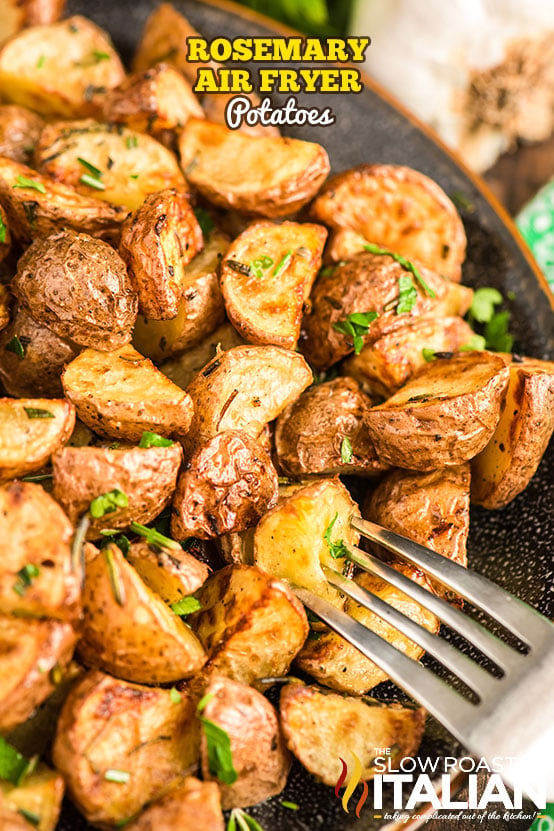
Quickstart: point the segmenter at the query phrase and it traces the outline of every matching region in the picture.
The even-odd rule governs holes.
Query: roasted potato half
[[[230,323],[225,322],[210,334],[203,337],[202,341],[192,348],[188,349],[177,357],[163,362],[159,367],[162,372],[179,386],[185,389],[205,366],[221,351],[226,351],[236,346],[244,345],[244,341]],[[135,339],[141,326],[139,317],[135,331]],[[138,339],[135,344],[140,350]],[[217,275],[213,275],[216,283],[217,283]],[[159,326],[156,322],[154,326]]]
[[[54,451],[65,444],[71,435],[75,421],[75,408],[66,399],[22,399],[0,398],[0,482],[19,477],[39,469],[46,463]]]
[[[374,342],[387,333],[403,328],[423,316],[441,318],[448,315],[464,315],[471,303],[472,290],[447,280],[423,267],[418,269],[423,285],[391,257],[363,252],[322,272],[312,291],[309,311],[305,314],[302,326],[305,338],[301,341],[302,351],[318,369],[326,369],[355,350],[355,339],[343,330],[352,315],[374,313],[375,319],[367,318],[366,325],[359,328],[360,345]],[[413,297],[405,307],[401,305],[404,296],[402,291],[405,280]],[[356,321],[364,324],[365,319]]]
[[[364,694],[387,678],[386,673],[357,649],[336,633],[327,631],[312,631],[296,660],[296,666],[327,686],[340,691],[356,694]],[[438,633],[439,623],[437,618],[401,591],[377,577],[368,573],[360,573],[354,581],[433,633]],[[350,599],[346,599],[345,609],[350,616],[416,661],[423,655],[423,649],[377,615]],[[399,564],[396,568],[406,576],[428,589],[431,584],[421,572],[405,564]]]
[[[26,720],[33,712],[56,688],[54,668],[63,669],[71,659],[76,641],[76,636],[72,626],[68,623],[43,620],[28,620],[11,615],[0,615],[0,732],[5,733]]]
[[[131,544],[126,555],[127,559],[135,569],[146,585],[167,603],[172,604],[197,591],[207,579],[209,572],[207,565],[185,550],[171,550],[149,545],[144,539]]]
[[[79,610],[81,581],[81,565],[72,559],[70,545],[73,529],[62,509],[40,485],[16,481],[0,486],[0,518],[2,525],[0,537],[0,613],[5,614],[13,613],[27,617],[45,617],[64,620],[74,619]]]
[[[9,288],[4,284],[0,284],[0,330],[8,326],[10,319],[10,310],[12,303],[12,297]]]
[[[168,504],[175,489],[179,469],[182,459],[182,450],[179,444],[166,447],[140,447],[124,446],[116,448],[94,447],[64,447],[52,456],[53,474],[53,495],[63,508],[70,520],[76,524],[81,516],[89,510],[94,499],[102,494],[115,490],[123,491],[128,501],[127,507],[120,507],[97,518],[92,517],[87,537],[94,540],[100,537],[103,528],[125,528],[133,521],[146,524],[155,518]]]
[[[216,676],[211,678],[205,690],[205,696],[209,697],[200,717],[208,720],[225,731],[230,740],[232,760],[238,779],[232,784],[220,784],[222,808],[247,807],[263,801],[279,793],[284,789],[291,763],[291,758],[283,739],[277,714],[273,706],[261,693],[246,685],[222,676]],[[201,748],[202,775],[205,780],[216,778],[211,770],[206,738],[203,734]]]
[[[102,124],[92,120],[60,122],[46,126],[35,149],[35,160],[40,171],[63,183],[73,186],[81,194],[134,210],[139,207],[148,195],[168,188],[185,189],[185,181],[173,153],[149,135],[133,132],[122,125]]]
[[[513,363],[510,367],[510,377],[498,424],[488,444],[472,462],[471,500],[490,509],[502,508],[524,490],[536,471],[554,429],[554,363],[528,359],[521,363]]]
[[[153,431],[166,436],[176,435],[180,437],[186,433],[191,423],[193,407],[191,397],[157,370],[149,359],[145,358],[130,346],[126,346],[121,349],[111,352],[100,352],[90,349],[85,350],[67,366],[61,379],[66,395],[75,405],[80,419],[93,430],[104,436],[132,441],[139,441],[144,431]]]
[[[20,784],[14,786],[5,781],[0,782],[0,819],[4,819],[3,810],[13,812],[21,818],[25,817],[32,821],[28,824],[23,825],[22,829],[33,827],[39,831],[55,831],[58,823],[65,786],[62,776],[41,761],[34,770],[26,776]],[[11,826],[2,824],[3,831],[11,831]]]
[[[316,220],[335,228],[347,228],[359,232],[369,241],[389,249],[408,258],[413,258],[437,273],[456,281],[461,280],[461,265],[465,257],[466,239],[463,224],[454,205],[437,183],[418,171],[402,166],[380,164],[372,165],[364,164],[336,175],[327,181],[311,207],[311,214]]]
[[[149,319],[162,320],[176,317],[185,286],[185,267],[203,247],[203,235],[192,208],[187,194],[173,189],[167,189],[147,197],[142,205],[130,216],[123,226],[119,249],[137,289],[140,313]]]
[[[312,373],[303,357],[297,353],[275,346],[238,346],[215,356],[186,388],[194,404],[194,413],[189,433],[184,440],[185,453],[189,454],[219,432],[231,429],[240,429],[257,438],[266,424],[276,418],[312,381]],[[256,377],[256,384],[251,383]]]
[[[13,319],[0,335],[0,378],[7,393],[12,396],[24,398],[36,395],[43,397],[61,397],[63,393],[60,375],[65,365],[71,361],[80,352],[77,345],[59,337],[47,327],[37,323],[24,309],[20,308],[15,311]]]
[[[229,319],[246,341],[257,344],[272,344],[294,349],[298,340],[304,307],[321,264],[321,257],[327,233],[323,227],[309,223],[284,222],[280,224],[260,222],[248,227],[230,246],[221,264],[221,286]]]
[[[12,235],[6,211],[0,203],[0,263],[7,257],[10,252],[12,244]],[[3,288],[4,295],[7,290],[4,286]],[[3,301],[2,306],[6,305]]]
[[[219,433],[198,449],[180,475],[173,501],[171,528],[172,535],[178,540],[193,536],[206,540],[233,531],[241,531],[255,524],[277,502],[278,488],[278,477],[270,456],[256,440],[243,431],[231,430]]]
[[[26,164],[32,159],[34,147],[44,126],[43,120],[39,115],[24,107],[6,104],[0,106],[0,156],[9,158],[19,163]]]
[[[358,355],[350,355],[343,365],[343,371],[357,380],[364,389],[386,398],[393,394],[412,376],[414,372],[426,364],[423,349],[437,353],[454,352],[471,343],[474,334],[470,326],[460,317],[433,318],[424,317],[414,320],[406,326],[387,333],[374,342],[364,347]]]
[[[70,797],[91,823],[113,826],[135,816],[147,803],[162,796],[181,779],[183,772],[199,758],[199,736],[194,703],[184,690],[179,700],[166,689],[131,684],[97,671],[88,672],[73,688],[63,706],[53,747],[53,762],[65,779]]]
[[[127,831],[173,831],[180,828],[184,829],[194,816],[194,831],[224,831],[225,827],[223,818],[219,788],[216,783],[203,781],[188,775],[178,787],[171,789],[167,794],[150,804],[139,816],[126,826]]]
[[[350,526],[351,517],[360,515],[358,507],[343,484],[337,479],[322,480],[298,489],[265,515],[257,525],[254,537],[254,563],[266,572],[309,590],[342,609],[345,597],[328,583],[323,570],[325,566],[340,571],[345,565],[344,547],[354,546],[358,543],[360,534]]]
[[[61,338],[69,339],[80,345],[108,351],[118,349],[130,341],[137,312],[137,296],[131,279],[121,258],[108,243],[81,233],[61,231],[44,239],[35,240],[19,260],[17,273],[12,283],[13,293],[33,318],[49,328]]]
[[[365,698],[361,699],[335,694],[314,686],[308,687],[302,684],[292,683],[283,687],[280,699],[281,724],[288,747],[310,773],[329,786],[335,786],[341,772],[341,757],[345,761],[351,771],[356,755],[362,764],[361,779],[366,780],[375,776],[374,759],[379,755],[378,748],[391,748],[390,760],[395,769],[402,758],[411,756],[417,751],[423,734],[425,723],[425,711],[420,708],[415,708],[395,703],[389,704]]]
[[[122,64],[107,34],[90,20],[80,16],[73,16],[62,21],[44,25],[36,25],[22,31],[6,43],[0,51],[0,91],[6,102],[25,106],[50,119],[86,117],[101,113],[102,97],[106,91],[117,86],[123,81],[125,74]]]
[[[364,422],[364,412],[373,404],[353,379],[341,377],[309,388],[278,417],[275,434],[275,446],[280,469],[287,475],[298,476],[314,474],[344,474],[375,475],[386,469],[378,459]]]
[[[119,228],[128,213],[125,209],[78,193],[74,188],[56,181],[11,158],[0,157],[0,199],[5,209],[11,231],[20,242],[27,244],[37,237],[44,237],[59,232],[61,228],[68,228],[102,238],[115,238],[119,233]]]
[[[488,444],[498,423],[501,405],[508,381],[509,369],[501,356],[486,352],[474,351],[456,354],[451,358],[434,360],[414,374],[404,386],[384,403],[367,411],[366,424],[380,459],[392,465],[412,470],[428,471],[443,467],[462,464],[475,456]]]
[[[285,583],[253,566],[229,565],[211,575],[196,596],[201,604],[201,610],[188,618],[209,655],[206,671],[222,674],[247,684],[261,678],[285,675],[309,633],[305,609]]]
[[[191,630],[144,582],[115,545],[109,544],[87,562],[83,599],[84,620],[79,647],[79,655],[85,665],[101,669],[126,680],[152,684],[176,681],[191,676],[204,665],[206,657],[200,642]]]
[[[330,169],[327,153],[321,145],[296,139],[267,136],[252,136],[203,119],[191,118],[184,127],[179,140],[181,164],[189,182],[209,201],[218,206],[272,218],[293,214],[306,204],[324,181]]]

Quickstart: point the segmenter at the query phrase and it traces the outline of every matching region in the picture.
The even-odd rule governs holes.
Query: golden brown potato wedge
[[[35,151],[35,160],[40,171],[60,182],[73,186],[79,193],[134,210],[139,207],[148,195],[168,188],[185,189],[185,181],[173,153],[153,138],[145,134],[137,133],[121,125],[107,125],[90,120],[60,122],[48,126],[43,130]],[[80,159],[84,159],[87,164],[83,165]]]
[[[73,532],[72,526],[60,507],[39,484],[21,482],[11,482],[0,487],[0,517],[2,524],[0,539],[0,610],[2,614],[14,613],[27,617],[46,617],[71,621],[79,611],[81,587],[81,565],[71,557],[70,543]]]
[[[0,106],[0,156],[9,158],[24,165],[31,161],[35,144],[38,140],[40,133],[44,126],[44,121],[39,115],[24,107],[6,104]]]
[[[210,235],[203,250],[193,258],[183,270],[182,285],[182,296],[177,308],[176,316],[169,320],[146,319],[140,315],[137,320],[133,337],[133,343],[140,352],[155,361],[161,361],[170,356],[178,354],[195,346],[202,341],[224,320],[225,312],[224,303],[219,284],[219,267],[221,259],[228,246],[228,237],[216,231]],[[213,356],[213,350],[206,355],[201,351],[201,356],[195,371],[190,374],[189,381]],[[225,340],[225,336],[218,337],[214,332],[214,345]],[[244,342],[237,334],[230,346]],[[188,385],[188,381],[178,384],[184,387]],[[226,328],[234,330],[228,323]],[[185,365],[189,359],[184,358]]]
[[[188,349],[177,357],[163,362],[160,366],[160,370],[176,384],[185,389],[205,366],[221,351],[226,351],[236,346],[244,345],[244,341],[230,323],[225,322],[202,340],[198,345]],[[139,331],[140,317],[136,325],[135,334]],[[216,282],[217,282],[217,275],[213,275]]]
[[[61,379],[66,395],[74,404],[80,419],[93,430],[104,436],[132,441],[139,441],[144,431],[154,431],[167,437],[174,435],[181,437],[187,432],[191,423],[193,407],[191,397],[157,370],[149,359],[145,358],[128,345],[114,352],[100,352],[90,349],[85,350],[67,366]]]
[[[121,84],[125,74],[122,64],[107,34],[90,20],[80,16],[75,16],[47,25],[36,25],[22,31],[5,44],[0,52],[0,92],[7,102],[25,106],[50,119],[85,117],[101,113],[102,98],[106,91]]]
[[[312,631],[303,648],[297,657],[296,664],[299,668],[327,686],[342,692],[364,694],[388,678],[384,671],[344,639],[332,631]],[[362,573],[355,578],[355,582],[433,633],[438,633],[439,623],[437,618],[405,594],[376,576],[366,573]],[[377,615],[352,600],[347,598],[345,609],[350,616],[415,660],[423,655],[424,650]],[[423,587],[430,588],[430,581],[419,571],[405,564],[398,564],[396,569]]]
[[[54,451],[65,444],[71,435],[75,421],[75,409],[70,402],[64,399],[22,399],[0,398],[0,481],[6,481],[40,469],[48,460]]]
[[[126,557],[148,587],[163,599],[168,604],[176,603],[184,597],[194,593],[199,589],[208,577],[209,571],[207,565],[185,550],[171,550],[150,545],[144,540],[130,544]]]
[[[294,349],[298,340],[304,307],[321,264],[321,257],[327,233],[323,227],[307,223],[285,222],[278,224],[267,222],[259,222],[250,226],[231,244],[221,264],[221,286],[228,316],[231,322],[247,342],[258,344],[272,344]]]
[[[281,722],[287,745],[307,770],[327,785],[335,786],[341,772],[341,757],[351,771],[357,755],[362,765],[361,780],[371,779],[375,774],[374,759],[380,755],[378,748],[389,748],[391,763],[395,770],[402,758],[409,757],[417,751],[422,737],[425,724],[425,710],[395,703],[387,704],[366,698],[360,699],[330,693],[315,686],[310,687],[294,683],[283,687],[280,700]]]
[[[441,318],[423,317],[414,320],[406,326],[387,333],[374,342],[364,347],[358,355],[352,355],[343,363],[343,371],[354,378],[366,389],[387,398],[399,389],[413,374],[416,370],[425,365],[424,349],[440,353],[456,351],[470,343],[474,334],[470,326],[460,317],[451,317]]]
[[[253,565],[254,559],[254,548],[253,550],[255,528],[251,528],[241,532],[233,532],[220,536],[215,539],[215,544],[221,556],[226,563],[240,563],[248,565]]]
[[[277,714],[271,703],[259,692],[246,685],[222,676],[213,676],[204,691],[209,698],[201,713],[201,718],[205,718],[225,731],[230,740],[232,760],[238,779],[232,784],[220,784],[222,808],[247,807],[263,801],[281,792],[285,787],[291,763],[291,758],[283,739]],[[202,736],[201,749],[202,776],[206,781],[216,777],[210,767],[206,737]]]
[[[277,502],[278,488],[278,477],[270,456],[257,441],[243,431],[229,430],[216,435],[196,451],[179,478],[172,505],[171,533],[177,540],[193,536],[203,539],[209,539],[233,531],[241,531],[255,524]]]
[[[359,232],[369,241],[409,258],[413,258],[437,273],[457,281],[461,280],[461,265],[465,257],[466,239],[463,224],[454,205],[437,183],[418,171],[402,166],[378,164],[374,165],[364,164],[336,175],[327,182],[311,207],[312,217],[334,228],[347,228]]]
[[[355,350],[356,344],[351,334],[346,334],[342,329],[353,314],[375,313],[376,317],[360,330],[360,343],[357,348],[374,342],[387,333],[404,327],[422,316],[441,318],[448,315],[463,315],[469,308],[473,293],[471,289],[451,282],[424,268],[417,269],[426,288],[398,263],[390,257],[363,252],[322,272],[312,292],[309,311],[304,317],[302,351],[317,368],[326,369]],[[413,302],[408,311],[401,312],[401,286],[407,281],[413,292]]]
[[[15,312],[11,322],[0,335],[0,378],[7,393],[12,396],[25,398],[34,395],[45,397],[61,397],[63,393],[60,375],[65,365],[71,361],[79,352],[79,346],[59,337],[46,327],[38,323],[23,309],[19,308]]]
[[[185,267],[203,247],[202,231],[196,219],[187,194],[172,188],[148,196],[140,207],[128,218],[122,229],[119,251],[128,268],[137,289],[140,313],[147,318],[162,320],[176,317],[186,284]]]
[[[0,284],[0,330],[5,329],[8,325],[10,321],[10,307],[11,309],[13,299],[8,286],[4,284]]]
[[[88,672],[72,689],[63,707],[53,748],[53,762],[65,779],[69,794],[79,809],[91,823],[114,826],[133,817],[148,803],[166,793],[174,784],[178,784],[185,770],[199,758],[199,736],[194,703],[184,690],[179,700],[166,689],[142,686],[118,680],[100,672]]]
[[[499,419],[501,404],[508,381],[509,369],[501,356],[486,352],[474,351],[459,353],[450,358],[434,360],[421,369],[396,393],[384,403],[367,411],[366,424],[380,459],[392,465],[412,470],[428,471],[443,467],[462,464],[475,456],[489,443]]]
[[[137,312],[137,296],[131,279],[121,258],[107,242],[73,231],[61,231],[44,239],[36,239],[19,260],[17,273],[12,283],[12,289],[21,304],[35,320],[51,329],[58,337],[71,340],[80,345],[108,351],[118,349],[130,341]]]
[[[209,659],[206,669],[248,684],[260,678],[285,675],[308,634],[308,625],[304,608],[286,584],[253,566],[229,565],[211,575],[197,594],[202,609],[188,618],[208,653]]]
[[[57,621],[26,620],[12,615],[8,616],[0,615],[0,732],[5,733],[26,720],[40,703],[46,699],[56,688],[55,676],[52,672],[57,666],[61,671],[68,664],[72,656],[76,640],[75,632],[70,624]]]
[[[275,447],[280,468],[284,474],[296,476],[315,474],[356,474],[369,476],[378,474],[386,468],[378,459],[364,422],[364,413],[373,403],[361,390],[357,382],[350,378],[337,379],[310,387],[278,417],[275,434]]]
[[[296,139],[267,136],[252,136],[206,120],[191,118],[184,127],[179,140],[181,164],[189,182],[209,201],[218,206],[272,218],[293,214],[306,204],[317,191],[329,172],[329,161],[326,151],[321,145]]]
[[[269,573],[313,592],[340,608],[344,606],[344,596],[328,583],[323,570],[324,565],[340,572],[347,562],[344,556],[344,547],[355,546],[359,540],[359,533],[349,525],[352,516],[360,516],[358,507],[343,484],[338,478],[321,480],[296,490],[262,518],[256,528],[254,539],[254,563]]]
[[[127,507],[119,507],[99,518],[92,517],[87,539],[99,539],[103,528],[125,528],[133,521],[145,525],[155,518],[168,504],[175,489],[179,469],[182,459],[182,450],[179,444],[166,447],[151,446],[146,448],[126,446],[116,448],[90,447],[66,447],[56,452],[52,457],[53,473],[53,495],[63,508],[71,521],[76,524],[81,516],[89,511],[92,501],[100,495],[117,489],[126,495],[128,503]]]
[[[58,823],[65,786],[62,776],[41,761],[34,770],[24,778],[20,784],[14,786],[5,781],[0,782],[0,795],[2,799],[0,806],[0,819],[4,818],[3,809],[32,821],[21,827],[29,829],[33,827],[39,831],[55,831]],[[10,827],[2,824],[3,831],[9,831]]]
[[[110,205],[97,199],[80,194],[73,188],[58,182],[13,159],[0,156],[0,198],[5,208],[10,228],[16,238],[25,245],[38,237],[43,237],[59,232],[61,227],[87,233],[100,238],[115,238],[119,233],[119,228],[128,213],[122,206]],[[26,186],[20,182],[33,183]]]
[[[471,500],[490,509],[503,508],[525,489],[536,471],[554,429],[554,362],[527,359],[522,363],[513,363],[510,367],[510,377],[498,424],[488,444],[472,462]]]
[[[222,812],[219,788],[216,783],[202,781],[188,775],[178,787],[172,789],[165,795],[148,806],[139,816],[126,826],[127,831],[173,831],[186,828],[194,816],[194,831],[224,831],[225,826]]]
[[[85,665],[101,669],[126,680],[152,684],[171,682],[192,676],[204,665],[206,656],[200,642],[191,630],[142,580],[134,568],[127,561],[117,546],[111,544],[87,561],[83,600],[84,623],[78,649],[80,657]]]
[[[186,388],[194,404],[194,414],[189,433],[184,440],[185,453],[190,455],[193,450],[220,432],[231,429],[240,429],[257,438],[266,424],[276,418],[312,381],[312,373],[302,356],[297,353],[274,346],[238,346],[216,355]],[[252,378],[256,378],[256,385],[252,384]]]

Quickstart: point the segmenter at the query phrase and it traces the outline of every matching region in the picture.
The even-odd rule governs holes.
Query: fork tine
[[[334,570],[328,568],[324,568],[328,581],[351,598],[379,616],[419,645],[443,665],[449,669],[471,689],[481,697],[492,691],[498,682],[496,678],[445,640],[432,633],[400,611],[371,592]]]
[[[535,639],[551,638],[552,634],[552,625],[532,608],[488,579],[466,569],[445,557],[407,538],[386,529],[372,522],[353,517],[351,521],[353,527],[368,539],[401,556],[461,595],[473,604],[493,617],[530,647]]]

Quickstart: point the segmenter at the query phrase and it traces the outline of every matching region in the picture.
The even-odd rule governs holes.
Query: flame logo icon
[[[348,777],[348,782],[342,797],[342,806],[345,812],[349,813],[348,805],[349,801],[357,786],[361,782],[363,786],[363,791],[358,801],[355,812],[358,819],[360,816],[360,812],[368,797],[368,785],[367,781],[361,779],[362,769],[362,763],[355,753],[350,752],[354,762],[352,772],[348,775],[348,765],[342,757],[338,758],[343,766],[335,787],[335,796],[340,799],[340,790]]]

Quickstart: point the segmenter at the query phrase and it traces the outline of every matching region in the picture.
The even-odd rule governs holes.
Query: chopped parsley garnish
[[[338,512],[336,512],[333,518],[327,527],[324,535],[324,539],[328,546],[330,555],[335,559],[349,556],[349,550],[342,539],[337,540],[334,542],[331,541],[331,533],[338,517]]]
[[[182,698],[180,692],[174,687],[173,686],[170,690],[170,698],[172,703],[177,704],[181,702]]]
[[[79,180],[81,183],[86,185],[94,189],[102,191],[105,190],[105,184],[98,178],[89,174],[82,174]]]
[[[18,808],[17,811],[27,822],[36,827],[38,827],[41,821],[41,816],[34,812],[28,810],[24,808]]]
[[[80,157],[78,157],[77,160],[82,166],[86,168],[89,173],[94,177],[100,180],[103,175],[101,171],[91,163]]]
[[[130,135],[126,137],[126,145],[127,149],[132,149],[137,147],[138,145],[138,139],[136,135]]]
[[[107,53],[96,49],[92,51],[92,55],[96,63],[98,63],[105,60],[110,60],[111,56]]]
[[[194,213],[197,221],[200,226],[203,236],[207,236],[213,231],[215,226],[211,216],[202,206],[198,206],[194,208]]]
[[[498,352],[511,352],[513,345],[514,339],[509,330],[510,312],[506,310],[496,313],[489,322],[486,323],[484,335],[487,347],[492,350]]]
[[[104,779],[107,781],[116,783],[123,784],[127,783],[130,779],[131,774],[127,771],[116,769],[107,769],[104,775]]]
[[[103,549],[104,556],[108,570],[109,577],[113,595],[117,603],[121,606],[125,605],[126,596],[124,586],[121,580],[121,576],[118,568],[115,562],[112,550],[108,547]]]
[[[41,55],[38,59],[37,61],[36,68],[40,69],[41,68],[44,66],[45,60],[46,60],[45,55]]]
[[[460,351],[465,351],[484,350],[486,347],[486,341],[485,337],[477,334],[473,334],[468,342],[460,347]]]
[[[451,201],[452,201],[458,210],[463,210],[469,213],[473,213],[475,210],[475,206],[468,196],[461,192],[457,191],[458,192],[453,192],[450,196]]]
[[[17,175],[16,182],[13,186],[14,189],[21,188],[25,188],[33,189],[41,193],[45,194],[46,190],[45,186],[40,182],[26,177],[21,175]]]
[[[340,449],[341,455],[341,459],[343,463],[348,464],[352,461],[353,454],[353,450],[351,440],[346,435],[342,440]]]
[[[434,349],[428,348],[423,348],[422,351],[422,356],[426,362],[429,362],[436,359],[436,353]]]
[[[288,266],[292,258],[292,251],[290,250],[286,252],[286,253],[276,266],[272,273],[274,277],[278,277]]]
[[[205,708],[210,701],[214,698],[214,693],[206,693],[200,700],[197,706],[197,714],[202,713]]]
[[[130,523],[130,529],[146,539],[149,544],[159,547],[172,549],[173,550],[182,550],[182,549],[179,543],[162,534],[154,528],[150,528],[133,521]]]
[[[139,448],[164,447],[168,447],[173,446],[174,442],[170,439],[168,439],[154,432],[148,431],[144,431],[141,437],[139,444]]]
[[[264,255],[252,261],[249,265],[250,274],[252,274],[257,278],[262,278],[264,275],[264,271],[274,264],[273,259],[268,256]]]
[[[123,508],[128,506],[128,498],[125,493],[118,489],[114,489],[98,496],[91,501],[89,509],[90,516],[95,519],[102,518],[104,515],[115,512],[118,508]]]
[[[417,301],[418,296],[417,291],[412,279],[410,275],[402,275],[398,281],[399,294],[398,301],[396,308],[396,314],[398,315],[411,312]]]
[[[20,784],[23,780],[35,767],[39,757],[26,758],[0,735],[0,779],[11,783],[16,786]]]
[[[289,809],[294,811],[299,810],[299,805],[295,803],[289,801],[283,800],[281,803],[282,807]]]
[[[372,243],[368,243],[364,245],[364,249],[374,254],[386,256],[389,256],[398,263],[407,271],[411,272],[416,280],[427,295],[432,298],[436,296],[434,291],[427,285],[417,267],[411,262],[403,256],[389,250],[381,247]]]
[[[51,411],[39,408],[27,407],[23,408],[27,415],[28,419],[38,419],[55,418],[54,414]]]
[[[378,318],[378,313],[374,311],[368,312],[357,312],[350,314],[343,320],[332,324],[335,330],[347,335],[351,336],[353,342],[355,354],[359,355],[364,345],[363,336],[368,334],[370,324]]]
[[[21,597],[23,597],[26,591],[32,584],[33,580],[39,576],[40,572],[40,568],[34,564],[27,564],[17,572],[17,579],[13,586],[13,591]]]
[[[479,323],[484,324],[484,346],[494,351],[505,352],[510,352],[513,346],[514,339],[509,330],[510,312],[506,310],[497,312],[496,308],[503,300],[502,294],[497,289],[490,287],[483,287],[476,290],[474,294],[471,307],[468,313],[467,318],[470,324]]]
[[[135,180],[137,180],[139,178],[139,174],[129,174],[129,178]]]
[[[120,533],[115,529],[101,529],[100,532],[105,538],[104,545],[111,543],[115,544],[122,552],[125,557],[128,553],[130,548],[130,542],[126,535]]]
[[[234,808],[231,812],[227,825],[226,831],[265,831],[262,827],[254,818],[249,815],[242,809],[238,808]]]
[[[224,784],[231,785],[237,780],[238,776],[233,764],[229,734],[218,725],[202,716],[200,718],[207,745],[208,763],[209,773]]]
[[[171,604],[171,608],[174,613],[180,616],[186,616],[195,612],[201,609],[201,604],[195,597],[189,596],[190,597],[185,597],[175,603]]]
[[[1,212],[0,214],[0,243],[4,243],[6,242],[7,234],[7,227],[4,221]]]
[[[21,359],[25,358],[26,350],[25,346],[22,342],[18,335],[16,333],[5,345],[5,350],[11,352]]]
[[[495,312],[495,307],[501,303],[503,299],[501,294],[497,289],[490,287],[483,287],[477,289],[474,293],[471,306],[468,315],[469,319],[482,323],[490,322]]]

